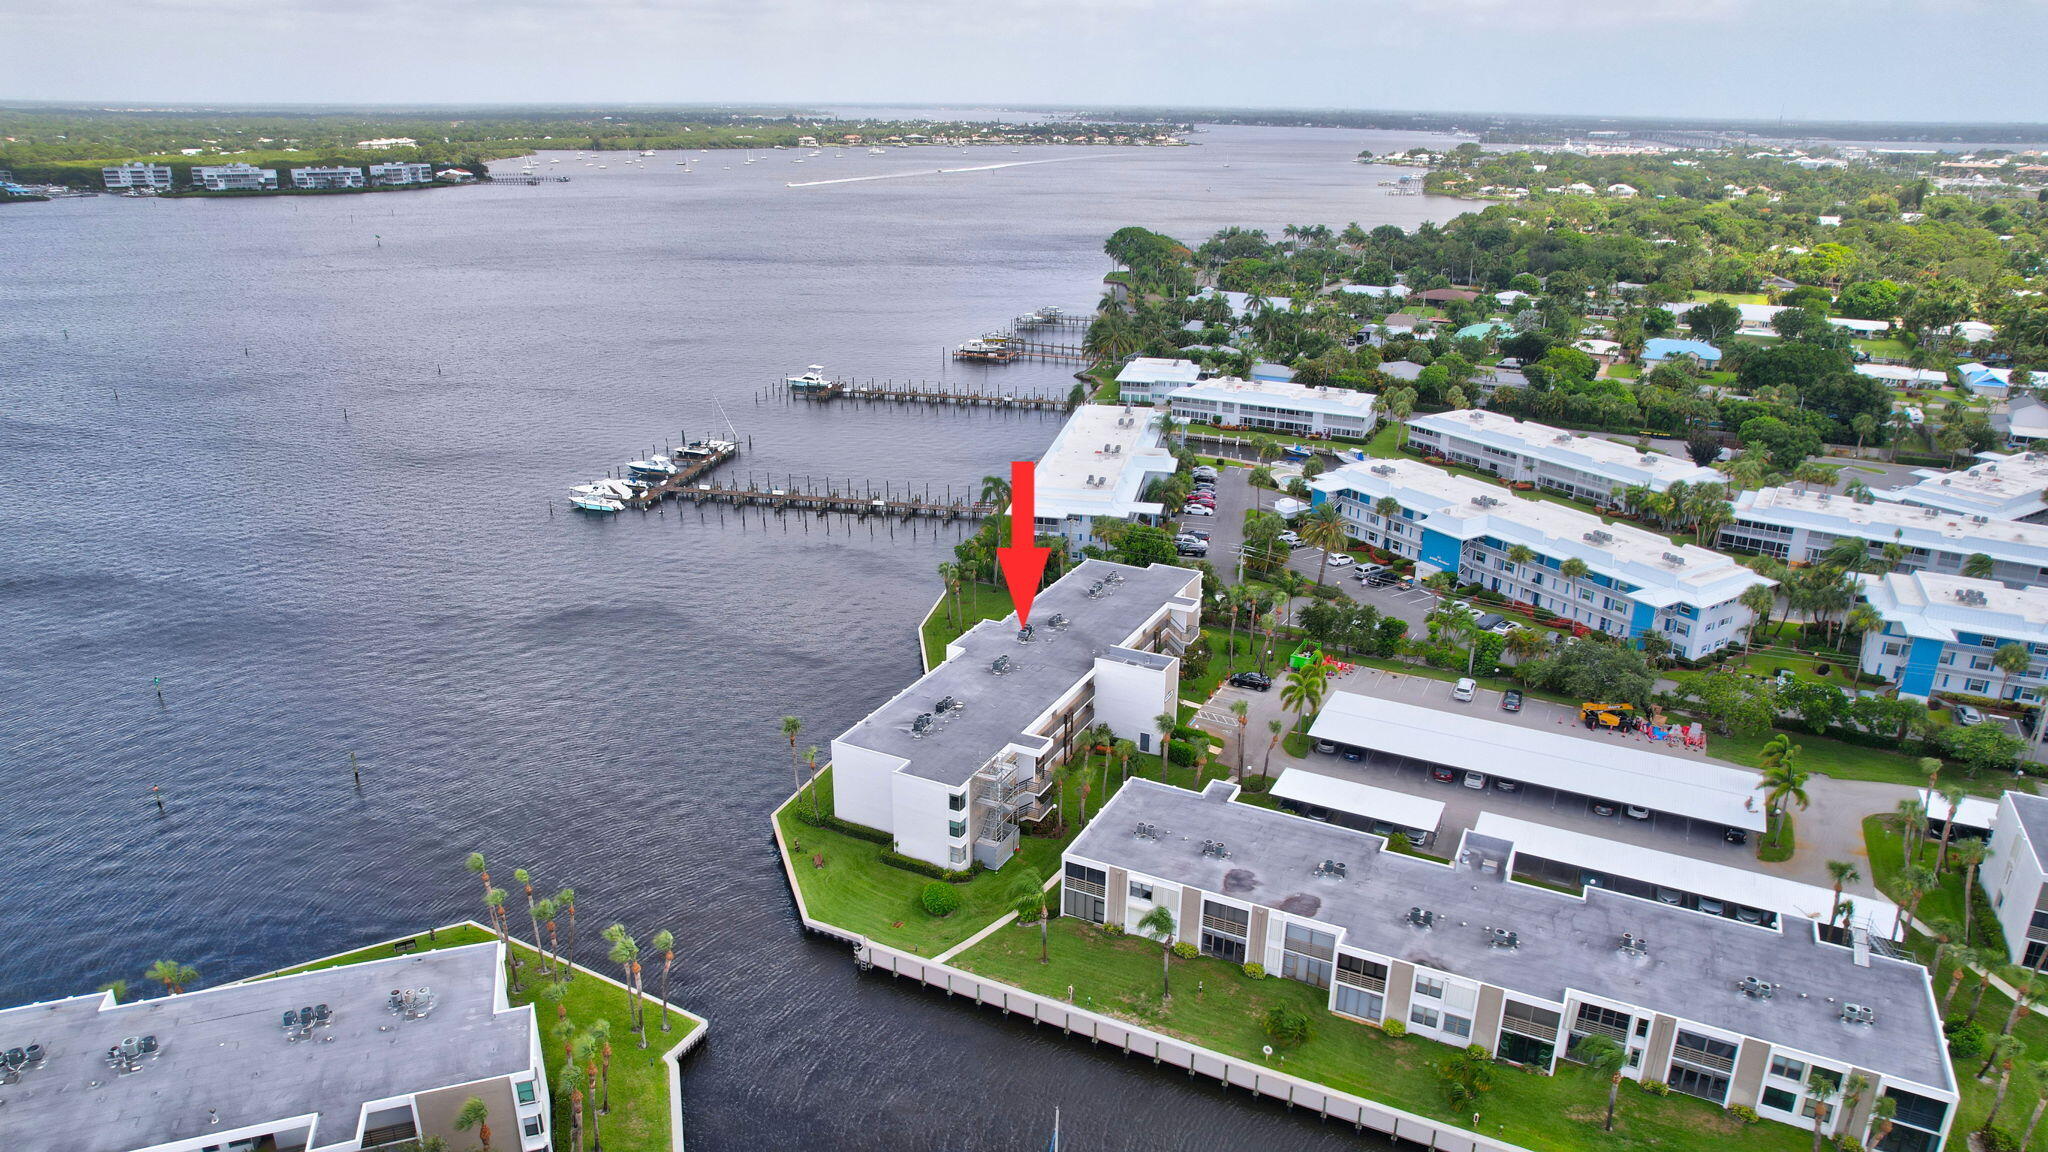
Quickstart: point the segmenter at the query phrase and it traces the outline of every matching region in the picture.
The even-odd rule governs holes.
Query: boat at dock
[[[993,363],[1007,363],[1015,359],[1017,353],[1002,343],[995,343],[982,339],[968,340],[954,350],[953,356],[957,359]]]
[[[665,479],[677,471],[678,466],[670,457],[663,455],[654,455],[645,459],[628,462],[624,467],[632,478],[645,481],[657,482]]]
[[[621,501],[595,496],[572,496],[570,502],[573,507],[581,511],[598,514],[616,513],[624,510],[625,506]]]
[[[833,383],[824,373],[824,366],[812,364],[804,374],[786,378],[786,384],[792,389],[799,392],[816,392],[829,390]]]
[[[642,494],[643,488],[626,480],[614,478],[605,478],[586,484],[571,486],[569,490],[572,500],[581,498],[622,502],[636,498]]]

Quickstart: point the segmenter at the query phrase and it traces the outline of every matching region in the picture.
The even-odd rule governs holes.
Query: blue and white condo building
[[[1900,694],[1924,698],[1943,692],[1992,697],[2032,704],[2042,701],[2044,677],[2048,677],[2048,590],[2040,587],[2011,588],[1994,581],[1918,571],[1861,576],[1864,601],[1885,621],[1885,628],[1864,634],[1860,662],[1864,673],[1882,676],[1898,685]],[[1994,664],[1994,653],[2008,643],[2024,647],[2032,658],[2025,672],[2008,673]]]
[[[1981,553],[1993,561],[1992,578],[2015,588],[2048,582],[2048,525],[1964,513],[1886,500],[1864,503],[1829,493],[1776,487],[1738,493],[1734,501],[1734,518],[1721,532],[1717,542],[1722,549],[1763,554],[1796,563],[1815,563],[1840,539],[1862,540],[1871,558],[1883,558],[1886,545],[1897,545],[1897,569],[1959,575],[1970,556]]]
[[[1677,657],[1695,661],[1740,640],[1752,616],[1737,600],[1746,588],[1773,582],[1718,553],[1557,504],[1520,497],[1505,488],[1413,461],[1392,459],[1351,464],[1313,480],[1314,502],[1336,501],[1355,539],[1416,561],[1419,576],[1452,571],[1460,583],[1474,584],[1597,630],[1637,642],[1648,632],[1663,634]],[[1589,571],[1575,580],[1563,576],[1562,565],[1572,558],[1583,561]],[[1519,564],[1510,557],[1516,546],[1528,547],[1534,557]],[[1382,499],[1397,506],[1387,515],[1379,511]]]
[[[1469,409],[1414,417],[1408,421],[1411,445],[1464,466],[1491,473],[1506,481],[1526,483],[1578,499],[1608,503],[1623,489],[1637,486],[1663,493],[1675,482],[1694,484],[1725,482],[1722,474],[1682,458],[1649,451],[1587,433],[1574,432],[1481,409]]]

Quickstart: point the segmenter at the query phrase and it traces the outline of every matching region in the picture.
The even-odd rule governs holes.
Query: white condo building
[[[395,186],[430,183],[434,178],[432,164],[416,162],[387,162],[369,165],[367,170],[369,182],[376,185]]]
[[[1245,427],[1308,436],[1334,436],[1364,440],[1377,424],[1375,395],[1350,389],[1301,385],[1289,381],[1216,378],[1172,390],[1167,397],[1174,419],[1230,427]]]
[[[149,189],[161,192],[170,191],[173,185],[173,170],[169,165],[155,163],[132,162],[120,165],[103,167],[103,177],[107,190]]]
[[[1461,584],[1474,584],[1597,630],[1637,642],[1650,631],[1664,635],[1676,657],[1691,661],[1738,642],[1752,615],[1737,599],[1747,587],[1774,583],[1721,554],[1548,501],[1526,499],[1497,485],[1402,458],[1346,465],[1311,481],[1315,503],[1336,500],[1354,538],[1416,561],[1421,577],[1449,570]],[[1589,570],[1576,580],[1564,577],[1561,565],[1576,558]],[[1516,546],[1529,548],[1533,558],[1520,564],[1510,557]],[[1397,506],[1390,514],[1378,511],[1383,498]]]
[[[1190,360],[1149,357],[1137,357],[1125,364],[1116,377],[1119,388],[1119,398],[1126,403],[1150,404],[1165,397],[1174,390],[1197,382],[1200,378],[1200,367]]]
[[[1884,629],[1864,634],[1861,651],[1861,670],[1899,684],[1900,694],[1924,698],[1948,692],[2039,704],[2048,667],[2048,587],[2011,588],[1994,581],[1919,571],[1860,576],[1864,600],[1885,622]],[[2014,675],[1995,666],[1993,655],[2008,642],[2026,648],[2033,659],[2025,671]]]
[[[1862,539],[1873,558],[1882,558],[1886,545],[1895,545],[1902,554],[1895,567],[1958,575],[1971,554],[1984,554],[1993,561],[1992,579],[2016,587],[2048,582],[2048,525],[1952,513],[1936,508],[1886,501],[1859,503],[1845,496],[1780,487],[1738,493],[1734,501],[1734,519],[1719,533],[1719,548],[1763,554],[1798,563],[1815,563],[1838,539]]]
[[[1815,920],[1784,913],[1769,926],[1597,888],[1569,894],[1511,879],[1517,843],[1469,832],[1445,861],[1393,852],[1379,836],[1237,802],[1237,787],[1220,780],[1198,793],[1139,778],[1127,781],[1063,856],[1061,906],[1065,916],[1134,933],[1149,912],[1164,907],[1176,925],[1174,937],[1228,963],[1259,963],[1272,976],[1317,988],[1328,1012],[1373,1026],[1397,1021],[1412,1035],[1552,1074],[1590,1036],[1606,1036],[1625,1052],[1621,1074],[1725,1107],[1744,1106],[1766,1119],[1830,1136],[1864,1138],[1877,1100],[1889,1096],[1897,1107],[1883,1152],[1937,1152],[1950,1128],[1959,1098],[1927,969],[1879,952],[1860,931],[1845,939]],[[1813,1096],[1808,1083],[1817,1075],[1839,1087],[1856,1075],[1869,1085],[1852,1108]]]
[[[948,645],[944,661],[832,742],[833,800],[837,817],[893,834],[897,852],[950,869],[999,868],[1016,852],[1022,828],[1047,820],[1057,806],[1053,772],[1079,752],[1084,732],[1103,723],[1147,752],[1160,742],[1154,718],[1177,707],[1181,651],[1199,634],[1201,575],[1191,570],[1161,565],[1141,568],[1088,559],[1040,593],[1033,604],[1031,637],[1024,640],[1013,616],[978,624]]]
[[[2009,791],[2002,794],[1992,826],[1987,857],[1979,869],[1985,891],[1990,897],[2006,942],[2010,962],[2032,968],[2042,967],[2048,958],[2048,798]]]
[[[1093,528],[1097,518],[1154,520],[1165,512],[1163,505],[1142,499],[1150,482],[1171,476],[1179,467],[1163,440],[1159,415],[1153,409],[1113,405],[1084,405],[1075,408],[1036,466],[1036,530],[1038,535],[1059,535],[1066,540],[1071,555],[1080,556],[1082,548],[1099,543]]]
[[[275,190],[279,187],[279,177],[275,170],[258,168],[242,162],[236,162],[225,165],[213,166],[195,166],[191,171],[192,182],[196,186],[212,191],[252,191]]]
[[[555,1147],[549,1131],[551,1102],[535,1010],[509,1004],[502,944],[492,941],[121,1003],[106,991],[0,1010],[0,1034],[12,1050],[0,1080],[0,1146],[78,1152],[345,1152],[431,1138],[467,1143],[454,1121],[468,1099],[482,1099],[498,1147],[529,1152]]]
[[[335,166],[316,166],[291,169],[293,187],[301,189],[323,189],[364,188],[366,184],[363,169],[357,167]]]
[[[1724,482],[1719,472],[1667,454],[1646,451],[1602,437],[1573,432],[1485,410],[1470,409],[1415,417],[1409,420],[1409,441],[1417,449],[1445,457],[1455,463],[1493,474],[1506,481],[1526,483],[1582,500],[1612,504],[1618,490],[1638,486],[1661,492],[1680,480],[1688,485]]]
[[[2040,520],[2048,510],[2048,452],[2029,451],[2007,455],[1987,452],[1979,455],[1980,463],[1960,472],[1926,468],[1913,473],[1923,479],[1912,486],[1891,490],[1878,490],[1875,494],[1882,499],[1967,515],[1980,515],[1999,520]]]

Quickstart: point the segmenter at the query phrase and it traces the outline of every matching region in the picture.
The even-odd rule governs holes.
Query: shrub
[[[1124,934],[1124,926],[1120,923],[1113,922],[1103,926],[1103,930],[1110,935],[1120,935]]]
[[[1247,962],[1242,966],[1245,975],[1250,978],[1256,980],[1265,978],[1266,972],[1262,964],[1255,962]]]
[[[1291,1008],[1276,1006],[1265,1013],[1262,1023],[1266,1034],[1276,1047],[1293,1047],[1306,1041],[1310,1034],[1310,1022],[1304,1014]]]
[[[1751,1124],[1758,1123],[1761,1118],[1755,1110],[1745,1105],[1731,1105],[1725,1111],[1739,1121],[1745,1124]]]
[[[1966,1020],[1959,1019],[1950,1021],[1944,1025],[1944,1031],[1948,1038],[1948,1045],[1951,1056],[1961,1061],[1983,1055],[1987,1051],[1988,1038],[1984,1028],[1980,1025]]]
[[[1192,767],[1199,761],[1200,755],[1192,742],[1177,739],[1171,744],[1168,754],[1169,759],[1173,765],[1183,767]]]
[[[1173,944],[1172,951],[1175,956],[1185,960],[1195,959],[1199,954],[1199,950],[1194,944],[1184,941]]]
[[[2009,1131],[1993,1127],[1986,1127],[1979,1130],[1978,1137],[1984,1152],[2017,1152],[2018,1143]]]
[[[1391,1037],[1400,1037],[1405,1036],[1407,1029],[1405,1023],[1399,1019],[1387,1018],[1380,1024],[1384,1033]]]
[[[1864,1144],[1853,1135],[1844,1135],[1838,1140],[1837,1145],[1838,1152],[1866,1152]]]
[[[973,871],[955,871],[890,850],[883,850],[878,857],[885,864],[939,880],[957,883],[972,879]]]
[[[1658,1096],[1668,1096],[1671,1090],[1667,1083],[1660,1081],[1647,1079],[1640,1082],[1640,1086],[1645,1091]]]
[[[891,845],[894,839],[891,833],[841,819],[829,813],[814,814],[807,804],[799,804],[792,812],[796,819],[805,824],[834,831],[860,839],[884,845]]]
[[[949,915],[961,906],[962,898],[953,887],[941,881],[933,881],[925,886],[920,892],[919,901],[924,910],[931,916],[942,917]]]

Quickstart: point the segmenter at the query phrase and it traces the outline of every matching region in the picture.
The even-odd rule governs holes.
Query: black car
[[[1523,695],[1521,691],[1511,689],[1503,693],[1500,706],[1502,710],[1510,712],[1519,712],[1523,705]]]
[[[1338,748],[1341,759],[1355,762],[1363,760],[1363,750],[1357,747],[1348,745],[1339,745]]]
[[[1729,827],[1724,830],[1724,840],[1732,844],[1745,845],[1748,840],[1748,833],[1745,829]]]
[[[1614,817],[1618,812],[1617,806],[1610,802],[1600,800],[1596,800],[1591,803],[1591,810],[1594,815],[1602,817]]]
[[[1270,689],[1272,682],[1270,676],[1257,672],[1250,671],[1236,673],[1229,678],[1228,682],[1231,686],[1245,688],[1263,692]]]

